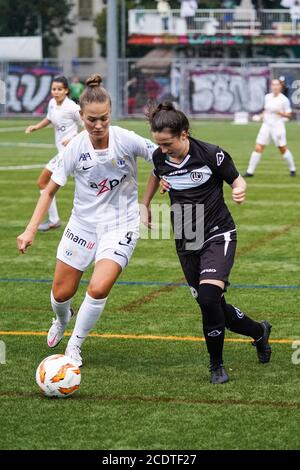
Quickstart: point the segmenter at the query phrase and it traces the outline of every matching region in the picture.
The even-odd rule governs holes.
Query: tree
[[[41,33],[43,41],[43,53],[45,57],[51,57],[56,47],[61,44],[61,36],[65,33],[71,33],[75,22],[68,17],[74,4],[69,0],[61,0],[57,2],[52,0],[0,0],[0,36],[33,36]]]

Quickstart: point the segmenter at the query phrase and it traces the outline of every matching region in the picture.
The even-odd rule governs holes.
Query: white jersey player
[[[47,116],[41,121],[35,125],[28,126],[25,131],[27,134],[45,127],[52,123],[55,134],[55,142],[58,152],[62,151],[72,138],[78,134],[79,129],[82,124],[80,113],[80,106],[68,98],[69,90],[68,80],[63,76],[57,76],[52,80],[51,87],[51,92],[52,98],[49,103],[48,107]],[[39,176],[37,183],[41,193],[45,189],[50,179],[56,165],[57,159],[57,155],[50,160]],[[49,209],[49,220],[39,226],[39,230],[46,231],[50,229],[57,228],[61,225],[57,209],[55,197]]]
[[[85,298],[78,312],[75,327],[65,352],[78,366],[82,364],[80,349],[83,342],[97,321],[104,309],[110,290],[129,261],[139,236],[139,213],[137,189],[137,157],[141,156],[147,161],[152,162],[152,154],[157,147],[149,140],[141,137],[132,132],[116,126],[110,126],[111,114],[111,102],[108,92],[101,86],[102,78],[98,75],[93,75],[86,81],[87,87],[80,97],[81,115],[87,130],[76,136],[59,156],[56,167],[49,183],[41,197],[25,232],[18,237],[17,241],[20,252],[24,253],[33,242],[39,223],[59,188],[65,184],[69,175],[73,175],[75,180],[75,193],[72,213],[57,250],[57,261],[51,293],[51,305],[56,316],[48,333],[48,347],[54,347],[59,343],[72,316],[71,301],[76,292],[83,274],[90,264],[95,260],[95,265]]]
[[[291,176],[296,176],[296,170],[293,155],[287,147],[285,120],[291,117],[292,111],[289,99],[281,92],[282,86],[278,79],[273,79],[271,86],[271,93],[266,94],[265,99],[264,110],[260,117],[263,121],[262,125],[257,136],[255,149],[251,155],[247,171],[244,177],[249,177],[253,176],[257,165],[260,160],[265,147],[270,144],[272,140],[284,158],[287,162]]]

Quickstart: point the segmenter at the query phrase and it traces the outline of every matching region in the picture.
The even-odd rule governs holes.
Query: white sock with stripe
[[[70,307],[72,298],[64,302],[57,302],[55,298],[54,297],[52,290],[51,291],[50,297],[51,299],[51,304],[53,312],[56,314],[56,318],[59,320],[62,325],[66,325],[69,321],[71,316]]]
[[[85,298],[82,303],[77,315],[76,320],[75,326],[71,337],[68,343],[68,345],[76,346],[80,348],[82,344],[100,317],[105,307],[106,302],[108,298],[100,299],[95,299],[91,297],[87,292]]]
[[[293,156],[289,149],[287,149],[283,155],[283,158],[286,160],[290,171],[296,171],[296,169]]]
[[[252,174],[254,174],[256,167],[258,164],[261,158],[261,153],[254,151],[253,151],[251,155],[250,160],[248,166],[247,173]]]

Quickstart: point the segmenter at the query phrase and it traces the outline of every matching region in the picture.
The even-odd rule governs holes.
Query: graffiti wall
[[[6,113],[32,113],[38,115],[42,115],[46,113],[48,102],[50,98],[50,86],[53,77],[61,72],[57,67],[45,66],[35,66],[15,64],[9,64],[8,74],[6,82]]]
[[[148,63],[145,61],[141,64],[130,61],[129,74],[120,74],[119,89],[125,91],[120,99],[124,116],[140,116],[144,114],[145,104],[149,101],[160,101],[167,100],[172,101],[188,114],[195,117],[200,116],[215,115],[227,117],[231,116],[236,112],[244,111],[254,114],[260,112],[263,108],[265,95],[269,89],[271,74],[270,66],[239,65],[233,66],[218,66],[178,59],[174,60],[169,59],[169,65],[166,60],[155,63],[149,59]],[[129,81],[124,82],[127,76]]]
[[[190,90],[190,112],[193,114],[230,114],[240,111],[247,111],[251,113],[256,113],[262,110],[264,103],[264,97],[268,90],[270,75],[270,68],[258,67],[243,68],[239,67],[210,67],[202,70],[190,70],[188,73],[188,79]]]

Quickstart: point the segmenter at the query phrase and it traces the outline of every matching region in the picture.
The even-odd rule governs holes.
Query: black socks
[[[249,336],[256,340],[260,339],[263,334],[263,328],[261,324],[253,320],[231,304],[227,304],[223,294],[223,290],[219,287],[215,285],[207,283],[199,284],[199,295],[197,300],[200,306],[202,312],[203,330],[211,363],[215,365],[222,364],[223,360],[223,351],[225,331],[225,327],[234,332],[242,335]]]
[[[221,301],[222,294],[223,292],[221,288],[212,284],[199,284],[199,293],[198,302],[202,312],[203,326],[203,330],[210,359],[212,364],[221,364],[223,360],[222,354],[223,352],[225,325],[225,316],[222,308]]]
[[[242,312],[242,311],[232,305],[226,303],[225,297],[222,297],[221,302],[222,306],[225,316],[225,324],[228,329],[236,333],[243,335],[252,337],[255,341],[261,338],[263,334],[263,328],[261,324],[253,320]]]

